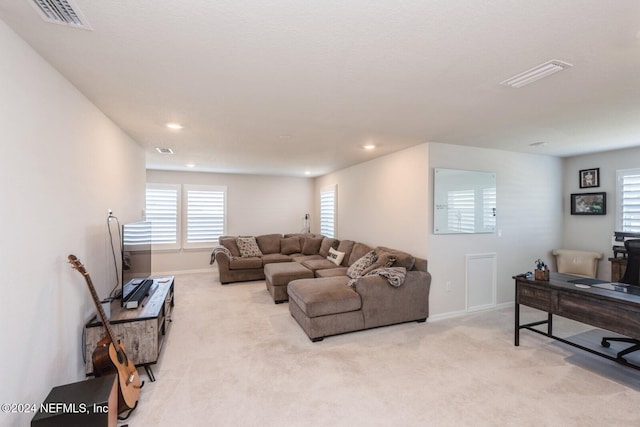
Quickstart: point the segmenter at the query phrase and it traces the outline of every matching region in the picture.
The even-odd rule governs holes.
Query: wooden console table
[[[553,335],[553,314],[617,333],[640,340],[640,295],[633,293],[620,292],[591,286],[584,288],[577,287],[571,280],[582,279],[581,277],[551,272],[549,281],[544,281],[515,277],[515,330],[514,345],[519,346],[520,330],[525,329],[550,337],[564,343],[639,370],[640,366],[627,362],[623,357],[617,358],[583,346]],[[547,313],[547,319],[527,324],[520,324],[520,304],[540,310]],[[546,332],[533,328],[540,325],[547,325]]]
[[[111,305],[110,323],[117,338],[123,342],[127,356],[136,366],[144,366],[151,382],[156,380],[149,366],[157,362],[171,320],[171,316],[174,305],[174,276],[168,277],[155,278],[148,297],[142,302],[142,306],[135,309],[126,309],[122,307],[120,300],[114,300]],[[91,376],[93,372],[92,355],[98,343],[105,335],[105,329],[100,320],[96,316],[85,325],[85,373]]]

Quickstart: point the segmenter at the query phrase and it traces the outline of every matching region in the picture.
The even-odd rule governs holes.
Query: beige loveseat
[[[410,321],[424,322],[428,317],[431,276],[427,270],[427,260],[415,257],[405,252],[381,246],[375,247],[349,240],[338,240],[316,235],[300,234],[281,235],[271,234],[254,237],[260,253],[243,253],[239,239],[227,236],[220,239],[221,246],[213,250],[211,262],[218,261],[221,283],[266,279],[267,288],[276,302],[289,301],[289,311],[312,341],[318,341],[327,336]],[[286,270],[291,271],[292,281],[276,286],[270,282],[271,275]],[[268,266],[274,263],[296,263],[292,268],[272,268]],[[298,273],[308,271],[306,278],[294,279]],[[337,263],[329,253],[338,254],[343,258]]]

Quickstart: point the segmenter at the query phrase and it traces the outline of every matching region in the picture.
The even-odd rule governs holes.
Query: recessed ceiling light
[[[173,152],[171,148],[168,148],[156,147],[156,149],[159,153],[164,154],[173,154]]]
[[[189,168],[194,168],[196,165],[193,163],[188,163],[185,165]]]
[[[167,127],[171,129],[178,130],[183,129],[183,127],[181,124],[173,122],[170,122],[166,124]]]
[[[373,144],[368,144],[363,146],[363,148],[366,150],[372,150],[376,148],[377,147]]]
[[[304,172],[305,175],[310,175],[311,173],[311,172],[307,170],[307,171]]]
[[[538,80],[564,70],[573,66],[571,64],[557,60],[551,60],[546,62],[514,76],[501,82],[500,84],[510,86],[514,88],[519,88]]]
[[[536,142],[534,143],[528,144],[532,147],[536,148],[541,147],[543,147],[549,144],[546,142]]]

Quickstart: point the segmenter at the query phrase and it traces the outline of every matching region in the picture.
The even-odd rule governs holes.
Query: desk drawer
[[[537,286],[519,282],[517,285],[516,302],[528,306],[544,311],[550,312],[552,305],[552,292],[549,290],[541,288]]]
[[[640,338],[640,307],[628,306],[619,304],[615,304],[605,300],[592,297],[588,295],[562,293],[558,298],[558,305],[555,314],[597,327],[605,329],[636,338]]]

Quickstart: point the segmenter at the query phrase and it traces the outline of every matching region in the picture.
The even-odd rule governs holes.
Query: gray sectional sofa
[[[276,303],[288,301],[290,312],[312,341],[318,341],[327,336],[410,321],[425,322],[429,313],[429,293],[431,277],[427,269],[427,260],[415,257],[405,252],[383,247],[374,247],[350,240],[339,240],[312,234],[268,234],[268,235],[240,237],[226,236],[220,238],[220,245],[213,250],[211,263],[218,262],[221,284],[265,279],[267,288]]]

